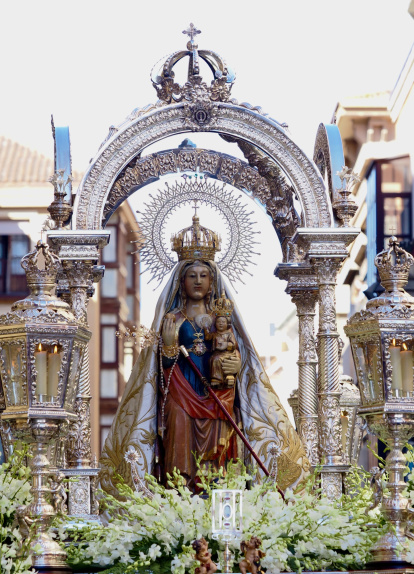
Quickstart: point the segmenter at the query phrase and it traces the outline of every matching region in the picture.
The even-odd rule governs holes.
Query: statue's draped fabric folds
[[[123,456],[132,447],[142,455],[140,461],[142,472],[156,472],[161,467],[161,477],[176,467],[189,481],[193,487],[196,471],[194,453],[205,462],[210,463],[216,468],[236,456],[251,464],[249,453],[236,438],[232,428],[210,398],[205,395],[201,382],[197,381],[180,354],[176,365],[156,345],[143,349],[134,367],[102,453],[101,464],[101,484],[105,490],[112,491],[114,472],[131,481],[129,466]],[[245,327],[236,305],[232,314],[232,328],[241,357],[241,365],[234,387],[216,391],[229,412],[235,418],[249,442],[266,466],[270,467],[271,447],[276,442],[283,452],[278,459],[278,485],[283,488],[300,483],[310,468],[302,443],[272,387]],[[205,299],[207,313],[211,304],[224,292],[228,298],[230,293],[216,264],[211,261],[182,261],[178,263],[158,302],[152,329],[162,333],[165,316],[174,317],[178,343],[186,345],[185,337],[194,337],[193,326],[201,338],[202,328],[186,315],[185,303],[189,298],[184,280],[190,269],[207,267],[210,271],[211,282],[208,295]],[[206,340],[206,351],[204,357],[191,353],[204,376],[208,377],[208,358],[211,354]],[[159,373],[163,368],[163,378]]]

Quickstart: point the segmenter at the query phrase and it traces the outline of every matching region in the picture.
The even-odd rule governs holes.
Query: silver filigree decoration
[[[227,248],[217,263],[222,272],[226,275],[232,284],[241,280],[244,273],[250,274],[247,269],[252,262],[252,255],[260,255],[252,250],[259,243],[253,240],[253,236],[258,233],[253,230],[254,223],[250,217],[253,212],[248,212],[245,205],[240,202],[240,196],[236,197],[233,192],[224,185],[206,179],[203,175],[195,174],[194,179],[183,175],[183,181],[177,181],[171,186],[167,181],[164,189],[159,191],[157,195],[153,196],[143,212],[137,212],[140,216],[139,220],[140,236],[135,242],[141,257],[141,262],[152,275],[151,282],[154,278],[160,283],[165,275],[175,266],[176,261],[166,250],[165,228],[167,220],[177,208],[195,201],[213,207],[222,214],[228,231],[229,240]]]

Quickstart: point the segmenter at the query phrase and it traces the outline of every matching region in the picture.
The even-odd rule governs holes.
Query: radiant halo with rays
[[[217,263],[221,271],[226,275],[234,287],[234,282],[241,281],[244,274],[252,275],[247,269],[253,263],[252,256],[261,254],[254,252],[254,246],[259,243],[252,239],[259,232],[253,230],[254,222],[250,219],[254,211],[248,212],[246,206],[240,201],[241,195],[237,197],[231,189],[227,189],[226,184],[220,183],[197,173],[192,176],[184,175],[172,184],[166,182],[164,189],[158,191],[157,195],[150,195],[151,201],[146,203],[144,211],[138,211],[139,238],[132,242],[137,244],[137,249],[134,253],[140,252],[141,262],[145,267],[145,272],[149,271],[151,275],[151,282],[154,278],[160,284],[165,275],[171,271],[177,262],[173,256],[168,250],[165,235],[165,230],[169,217],[181,206],[195,202],[209,206],[221,213],[227,229],[228,241]]]

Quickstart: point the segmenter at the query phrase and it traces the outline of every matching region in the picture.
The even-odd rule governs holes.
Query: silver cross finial
[[[198,207],[197,202],[198,204],[198,200],[194,200],[194,202],[193,209],[195,210],[194,213],[194,217],[198,216],[197,215],[197,211]]]
[[[190,39],[191,42],[193,42],[195,36],[201,33],[201,31],[196,28],[192,22],[189,26],[186,31],[184,29],[182,33],[188,35]]]

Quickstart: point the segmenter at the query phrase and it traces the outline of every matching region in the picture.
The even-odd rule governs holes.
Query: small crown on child
[[[216,316],[218,317],[222,316],[226,317],[230,317],[233,311],[234,307],[234,303],[230,299],[226,298],[225,292],[223,290],[221,297],[217,298],[213,305],[212,309]]]

